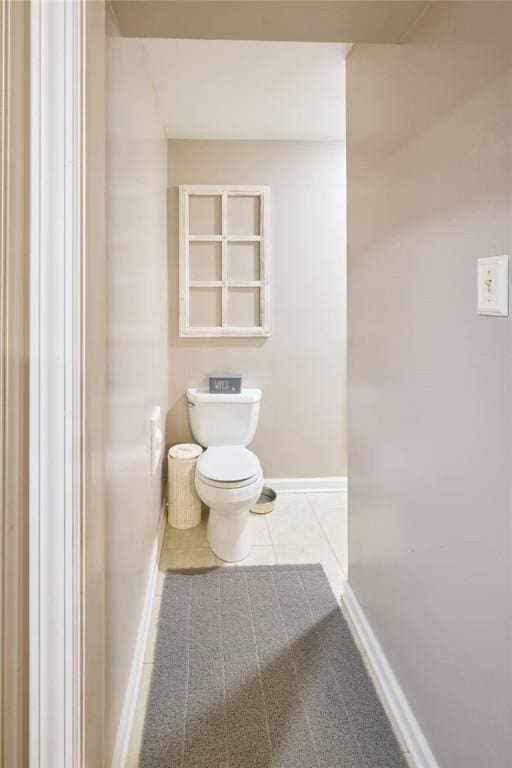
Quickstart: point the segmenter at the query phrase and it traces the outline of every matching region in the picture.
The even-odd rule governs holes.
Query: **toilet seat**
[[[198,472],[198,476],[204,485],[214,488],[225,489],[241,489],[249,486],[258,481],[260,474],[257,474],[245,480],[241,481],[227,482],[215,481],[205,477]]]
[[[198,459],[196,471],[206,485],[218,488],[240,488],[248,486],[257,480],[261,474],[261,468],[258,458],[250,451],[243,446],[222,446],[208,448]]]

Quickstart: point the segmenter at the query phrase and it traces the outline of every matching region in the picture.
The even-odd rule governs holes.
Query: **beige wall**
[[[83,281],[86,300],[83,309],[82,339],[83,349],[83,454],[82,585],[83,590],[82,621],[82,704],[84,768],[97,768],[103,764],[105,751],[105,566],[106,557],[105,492],[106,319],[106,248],[105,129],[106,107],[105,63],[106,51],[105,26],[105,5],[101,1],[85,4],[85,41],[86,67],[84,147],[85,162],[83,170],[85,183]]]
[[[161,475],[149,476],[149,420],[152,406],[161,405],[164,419],[167,407],[167,279],[166,230],[166,143],[164,139],[141,41],[109,37],[107,44],[107,420],[106,601],[106,757],[110,764],[122,706],[132,662],[148,573],[148,568],[161,508]]]
[[[0,120],[0,221],[0,562],[1,566],[0,587],[0,766],[28,767],[28,675],[29,671],[28,636],[28,581],[29,573],[28,550],[29,508],[28,470],[29,448],[28,420],[29,410],[28,376],[29,330],[29,265],[28,252],[29,230],[29,122],[27,118],[30,98],[29,68],[29,9],[27,4],[3,2],[0,3],[0,81],[2,85],[2,110]]]
[[[169,208],[169,359],[172,370],[169,380],[169,414],[166,437],[170,443],[190,439],[184,395],[187,386],[206,385],[208,373],[219,371],[241,372],[245,386],[260,386],[264,392],[258,433],[251,447],[260,458],[266,477],[301,477],[346,475],[345,360],[345,192],[344,143],[334,142],[214,141],[169,141],[168,162]],[[262,184],[271,186],[271,334],[269,339],[180,339],[178,333],[178,272],[177,185],[182,184]]]
[[[511,592],[512,320],[476,316],[476,259],[512,251],[512,3],[433,3],[401,46],[356,46],[347,59],[348,169],[349,376],[350,582],[442,768],[506,768],[511,758],[512,657]]]

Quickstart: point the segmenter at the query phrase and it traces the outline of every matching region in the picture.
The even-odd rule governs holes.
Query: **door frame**
[[[27,767],[28,718],[28,346],[28,161],[29,137],[26,112],[29,93],[28,52],[29,15],[27,4],[0,0],[0,79],[1,86],[0,137],[0,460],[0,643],[0,765]]]
[[[29,701],[29,751],[31,768],[100,768],[104,763],[104,637],[105,607],[103,430],[104,418],[104,295],[104,54],[105,42],[104,3],[79,0],[52,2],[30,2],[30,333],[29,584]]]

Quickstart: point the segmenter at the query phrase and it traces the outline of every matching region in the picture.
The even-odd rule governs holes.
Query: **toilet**
[[[243,389],[240,394],[211,394],[207,391],[189,387],[187,394],[189,422],[195,440],[206,449],[196,463],[195,484],[198,495],[210,509],[207,527],[207,538],[211,549],[221,559],[228,562],[239,562],[248,555],[251,545],[249,510],[259,497],[263,487],[263,472],[257,456],[246,448],[255,435],[258,421],[261,397],[261,389]]]

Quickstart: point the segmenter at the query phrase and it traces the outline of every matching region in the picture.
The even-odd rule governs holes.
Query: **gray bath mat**
[[[140,758],[140,768],[405,768],[406,764],[345,621],[320,565],[232,567],[199,572],[168,572],[164,584],[153,671]]]

